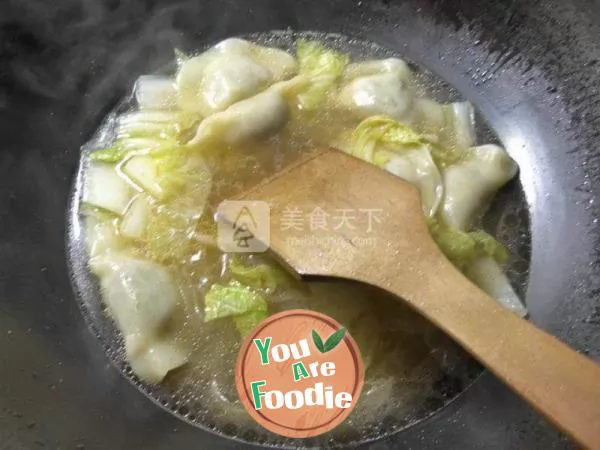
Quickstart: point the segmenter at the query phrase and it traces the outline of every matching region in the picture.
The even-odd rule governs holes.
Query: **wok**
[[[146,1],[68,0],[57,2],[7,0],[0,7],[0,279],[0,448],[148,448],[248,448],[248,444],[233,441],[183,422],[140,393],[112,363],[82,317],[71,286],[65,255],[66,211],[81,145],[90,137],[102,118],[124,95],[138,75],[156,70],[171,60],[173,47],[197,48],[229,36],[276,29],[328,31],[369,40],[400,53],[443,78],[476,105],[521,167],[520,177],[531,220],[531,261],[526,297],[531,320],[597,361],[600,357],[600,198],[599,113],[600,41],[600,4],[594,0],[546,1],[504,0],[404,0],[295,0]],[[449,405],[428,419],[381,440],[362,444],[362,448],[562,449],[574,446],[491,375],[485,373]]]

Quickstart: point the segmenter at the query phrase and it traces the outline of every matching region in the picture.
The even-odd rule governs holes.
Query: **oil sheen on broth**
[[[526,313],[517,295],[526,276],[527,220],[517,222],[523,204],[518,188],[502,193],[504,207],[483,221],[489,230],[504,224],[502,236],[511,253],[479,228],[492,196],[515,175],[517,167],[500,146],[487,143],[496,141],[485,127],[476,128],[472,105],[456,101],[457,94],[431,75],[406,64],[390,52],[372,44],[331,35],[272,33],[224,42],[198,57],[179,55],[178,68],[163,75],[140,77],[133,97],[113,113],[84,152],[73,205],[74,228],[71,257],[85,315],[118,366],[146,392],[189,421],[249,441],[283,444],[287,440],[264,431],[248,417],[238,400],[234,382],[234,367],[242,336],[267,314],[261,309],[246,309],[240,304],[226,305],[238,310],[235,316],[226,315],[207,321],[208,302],[215,311],[235,294],[258,297],[271,313],[304,307],[326,313],[347,327],[360,346],[366,366],[366,384],[356,408],[346,423],[316,441],[345,443],[378,437],[426,417],[458,394],[479,371],[479,367],[437,329],[395,299],[368,286],[345,282],[298,283],[265,255],[225,254],[216,246],[213,216],[219,203],[255,185],[318,145],[331,144],[419,186],[430,230],[448,257],[473,281],[519,315]],[[522,268],[509,270],[515,291],[501,268],[510,258],[519,260]],[[288,53],[265,50],[271,46],[286,49]]]

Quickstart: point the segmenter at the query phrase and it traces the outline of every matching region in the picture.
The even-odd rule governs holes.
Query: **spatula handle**
[[[412,295],[410,302],[420,306],[421,312],[463,346],[493,373],[557,426],[586,448],[595,449],[600,447],[600,367],[555,338],[504,308],[475,286],[445,260],[440,260],[440,265],[422,272],[427,288],[411,289],[406,284],[396,285],[392,282],[383,287],[405,298]]]

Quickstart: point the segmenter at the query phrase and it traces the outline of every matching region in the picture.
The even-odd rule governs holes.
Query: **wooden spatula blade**
[[[432,245],[422,213],[418,190],[411,185],[388,173],[337,150],[327,149],[301,161],[243,195],[240,199],[248,201],[266,201],[270,208],[270,247],[286,264],[302,275],[325,275],[346,278],[360,278],[364,271],[371,270],[380,240],[390,236],[398,236],[393,244],[402,258],[422,257],[422,250],[437,251]],[[397,261],[382,261],[382,263],[396,264]],[[300,213],[302,220],[293,221]],[[422,238],[423,246],[415,245]]]

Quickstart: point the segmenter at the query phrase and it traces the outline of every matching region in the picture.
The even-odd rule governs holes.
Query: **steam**
[[[175,16],[181,11],[181,4],[173,4],[159,8],[147,8],[144,2],[116,2],[97,0],[65,0],[58,4],[42,0],[8,1],[7,13],[0,14],[0,40],[3,44],[0,72],[4,75],[0,85],[0,108],[8,102],[3,100],[12,91],[23,92],[49,100],[69,104],[70,109],[78,111],[79,118],[97,120],[107,107],[126,92],[134,79],[141,73],[153,71],[173,59],[173,48],[183,46],[182,34],[177,31],[173,24]]]
[[[0,112],[7,104],[6,98],[12,91],[25,92],[52,102],[67,103],[76,120],[73,124],[81,132],[89,136],[102,117],[130,88],[134,80],[143,73],[150,73],[172,62],[174,47],[189,51],[201,50],[205,45],[232,35],[260,30],[276,21],[283,27],[295,27],[297,19],[293,9],[281,8],[280,0],[254,0],[252,6],[247,8],[232,0],[209,2],[197,0],[163,1],[65,0],[58,2],[43,0],[2,0],[0,17]],[[263,11],[274,11],[267,16]]]

